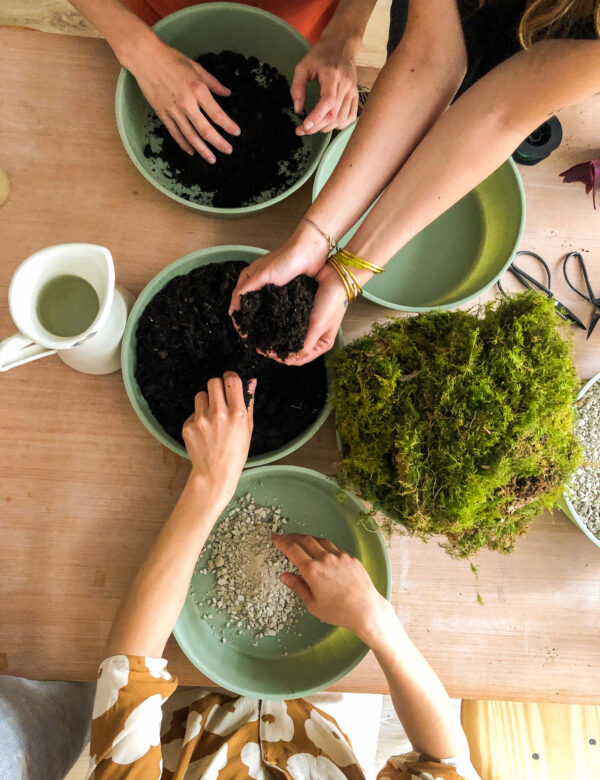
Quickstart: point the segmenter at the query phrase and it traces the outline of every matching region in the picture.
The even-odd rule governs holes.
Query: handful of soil
[[[229,97],[213,96],[229,117],[239,125],[242,134],[236,138],[215,125],[217,131],[234,147],[230,156],[213,149],[218,162],[210,164],[196,153],[191,157],[179,147],[156,114],[151,113],[145,128],[147,142],[143,152],[160,177],[166,177],[172,190],[184,199],[220,208],[236,208],[264,201],[289,189],[304,173],[309,154],[308,147],[295,133],[295,128],[302,122],[305,115],[295,115],[288,81],[277,69],[255,58],[228,51],[199,55],[197,62],[232,91]]]
[[[316,418],[327,400],[327,377],[324,359],[320,358],[302,367],[286,366],[259,355],[242,340],[234,327],[228,312],[228,305],[244,262],[227,262],[202,266],[173,279],[150,301],[139,320],[136,337],[136,379],[153,415],[171,437],[183,445],[181,432],[184,421],[193,413],[195,394],[206,389],[208,380],[230,370],[236,371],[246,385],[253,376],[258,380],[254,410],[254,428],[249,455],[258,455],[278,448],[304,431]]]
[[[246,343],[250,349],[260,349],[262,353],[273,352],[282,360],[286,360],[290,353],[295,353],[303,347],[318,284],[314,278],[302,274],[283,286],[268,284],[256,291],[252,291],[241,296],[240,309],[233,314],[234,320],[240,331],[246,338]]]

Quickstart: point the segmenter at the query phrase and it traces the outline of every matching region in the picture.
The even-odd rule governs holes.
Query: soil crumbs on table
[[[286,360],[290,353],[298,352],[303,346],[308,329],[309,321],[318,284],[315,279],[303,274],[293,279],[284,286],[269,284],[258,290],[241,295],[239,310],[233,315],[240,332],[247,337],[247,345],[253,349],[257,348],[266,353],[273,352],[282,360]]]
[[[263,202],[289,189],[305,172],[309,155],[309,144],[295,133],[295,128],[303,121],[305,114],[294,114],[289,82],[278,70],[254,57],[247,57],[230,51],[200,55],[196,61],[223,84],[231,89],[231,96],[223,97],[213,94],[216,101],[241,130],[241,136],[232,136],[215,124],[216,130],[233,146],[233,153],[227,155],[211,147],[217,159],[215,164],[207,163],[196,151],[192,157],[180,149],[156,114],[150,112],[145,128],[146,143],[143,154],[152,164],[153,171],[174,193],[187,200],[219,208],[236,208]]]
[[[327,377],[324,358],[320,357],[303,367],[286,366],[259,355],[247,346],[235,329],[228,312],[231,295],[245,262],[228,262],[205,265],[173,279],[150,301],[139,320],[136,338],[136,379],[153,415],[171,437],[182,444],[181,430],[184,422],[193,413],[195,394],[206,389],[208,380],[230,370],[236,371],[246,385],[252,377],[258,379],[254,409],[254,428],[249,455],[257,455],[279,448],[305,430],[316,418],[325,404],[327,395]]]

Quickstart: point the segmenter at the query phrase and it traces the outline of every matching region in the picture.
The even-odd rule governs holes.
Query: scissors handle
[[[579,252],[575,251],[567,254],[563,262],[563,274],[566,281],[570,288],[580,297],[589,302],[595,303],[597,299],[591,285],[585,263],[582,256]],[[587,290],[587,294],[584,293],[573,284],[570,279],[567,270],[568,265],[571,258],[575,258],[579,265]]]

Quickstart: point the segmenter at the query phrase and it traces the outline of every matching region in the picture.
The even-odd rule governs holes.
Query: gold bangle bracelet
[[[382,267],[365,260],[345,249],[339,249],[335,255],[339,262],[343,265],[350,266],[359,269],[367,270],[377,275],[383,273],[385,269]]]
[[[358,295],[362,293],[362,287],[350,269],[341,264],[335,254],[328,259],[328,263],[334,267],[340,277],[346,293],[349,302],[355,299]]]

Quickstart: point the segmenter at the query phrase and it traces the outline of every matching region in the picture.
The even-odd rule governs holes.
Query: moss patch
[[[531,520],[544,509],[554,505],[562,488],[581,460],[580,446],[573,432],[574,400],[579,388],[569,339],[551,300],[530,292],[485,305],[481,312],[433,312],[374,326],[371,332],[329,358],[333,376],[332,402],[343,447],[338,479],[387,514],[397,528],[426,540],[435,534],[447,536],[442,546],[454,557],[468,557],[484,547],[508,554]]]

